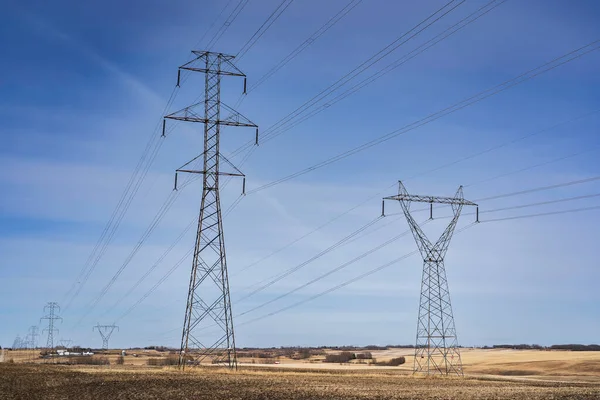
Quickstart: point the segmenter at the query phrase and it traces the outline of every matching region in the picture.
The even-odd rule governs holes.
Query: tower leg
[[[416,339],[414,366],[414,373],[439,374],[447,375],[452,374],[463,375],[461,358],[452,310],[447,280],[443,260],[435,261],[431,259],[424,261]]]

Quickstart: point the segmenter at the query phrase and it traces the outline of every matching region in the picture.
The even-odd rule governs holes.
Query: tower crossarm
[[[454,205],[471,206],[477,206],[477,204],[462,198],[456,197],[427,196],[423,195],[401,194],[397,194],[399,195],[389,196],[384,198],[384,200],[391,200],[411,202],[416,202],[446,204]]]
[[[235,57],[235,56],[206,51],[199,51],[193,50],[192,53],[195,57],[195,58],[179,67],[179,70],[183,70],[220,75],[245,77],[247,76],[231,62]],[[178,86],[180,79],[180,74],[178,77]],[[218,63],[214,60],[219,60]]]

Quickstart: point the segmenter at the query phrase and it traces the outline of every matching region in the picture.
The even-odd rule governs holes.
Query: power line
[[[571,213],[575,213],[585,211],[595,210],[600,209],[600,206],[594,206],[590,207],[587,207],[572,209],[551,212],[547,212],[534,214],[522,215],[510,217],[505,217],[501,218],[491,219],[481,221],[481,223],[495,222],[511,220],[530,218],[545,216],[556,215]]]
[[[526,134],[513,139],[490,147],[486,149],[469,155],[426,171],[413,175],[409,179],[413,179],[430,173],[435,172],[460,163],[480,156],[511,145],[524,140],[553,130],[559,127],[593,115],[599,113],[600,109],[597,109],[590,112],[585,113],[564,121],[562,121],[551,126]],[[468,185],[463,186],[467,187]]]
[[[583,179],[570,181],[558,184],[551,185],[534,188],[504,194],[486,197],[474,201],[486,201],[515,196],[517,195],[526,194],[542,191],[559,188],[590,182],[600,180],[600,176],[596,176],[592,177]]]
[[[418,253],[418,249],[364,273],[360,275],[335,286],[308,298],[264,315],[238,324],[238,326],[249,324],[280,313],[315,299],[339,289],[357,281],[391,266],[409,257]],[[480,223],[489,222],[505,221],[506,220],[528,218],[553,215],[577,212],[600,209],[600,205],[594,207],[590,207],[551,212],[534,214],[490,220],[481,221]],[[457,234],[476,225],[475,222],[456,231]]]
[[[488,213],[535,206],[547,204],[552,204],[562,202],[571,201],[600,196],[600,194],[591,194],[593,195],[577,196],[563,199],[540,202],[516,206],[508,207],[484,211]],[[305,287],[345,267],[388,244],[398,239],[411,231],[407,231],[393,238],[381,245],[360,255],[355,259],[336,268],[318,278],[312,280],[300,288]],[[269,304],[276,300],[271,300],[253,308],[252,310],[261,308],[268,304]],[[277,299],[282,298],[299,290],[299,287],[283,295],[280,295]],[[251,296],[246,296],[238,300],[238,302],[243,300]],[[415,210],[415,212],[424,211],[428,209],[424,209],[422,210]],[[250,310],[239,315],[244,315],[250,312]],[[464,215],[471,215],[475,213],[468,213]],[[293,268],[287,271],[292,271],[295,269]],[[441,217],[442,219],[447,217]],[[258,289],[262,291],[262,288]],[[586,210],[591,208],[587,208]]]
[[[311,280],[304,284],[299,286],[292,290],[287,292],[259,305],[245,311],[236,316],[239,317],[255,311],[292,294],[317,282],[337,272],[372,254],[390,244],[397,241],[411,232],[407,230],[379,245],[359,255],[335,268]]]
[[[544,133],[563,125],[597,113],[600,109],[594,111],[585,113],[570,119],[553,125],[553,126],[536,131],[522,136],[516,139],[504,142],[481,151],[474,153],[438,167],[416,174],[404,180],[406,181],[442,169],[442,168],[452,166],[464,161],[483,155],[515,143],[521,140]],[[299,237],[256,261],[246,266],[236,273],[240,273],[256,265],[277,254],[339,219],[359,207],[369,202],[380,195],[382,193],[377,193],[364,201],[338,215],[307,233]],[[559,161],[586,153],[592,151],[597,150],[597,148],[588,148],[583,151],[570,154],[539,163],[514,171],[498,175],[463,186],[468,187],[491,181],[499,178],[508,176]],[[378,230],[389,224],[385,224],[375,229]],[[388,188],[395,186],[395,184],[391,184]]]
[[[121,298],[105,311],[104,315],[108,314],[113,310],[135,290],[164,260],[189,231],[197,222],[195,217],[187,226],[184,230],[169,247],[159,258],[144,274]]]
[[[600,177],[594,177],[581,180],[566,182],[559,184],[535,188],[523,191],[507,193],[495,196],[492,197],[496,198],[505,197],[551,189],[554,188],[569,186],[581,183],[591,182],[600,178]],[[346,214],[375,197],[379,196],[379,193],[346,211],[323,225],[303,236],[295,240],[276,252],[278,252],[290,246],[309,235],[314,233],[322,227],[330,223]],[[565,201],[576,200],[576,198],[564,199],[542,203],[548,204],[556,202],[561,202]],[[542,205],[539,203],[532,203],[534,204],[526,205],[514,206],[514,208],[518,208],[529,207],[535,205]],[[173,267],[161,281],[162,282],[173,272],[176,267]],[[424,209],[415,210],[415,212],[427,211],[430,208],[422,208]],[[349,239],[347,240],[343,240],[344,244],[348,244],[354,241]],[[482,211],[481,213],[501,211],[499,210],[490,210]],[[475,200],[479,202],[487,200],[491,198],[484,198]],[[395,221],[395,220],[376,228],[378,229]],[[148,293],[142,298],[144,299],[148,297],[150,293]],[[388,217],[399,214],[397,214],[387,214]],[[153,291],[159,285],[157,285],[151,290]],[[135,304],[141,303],[142,299]],[[395,184],[388,186],[390,187],[395,186]],[[505,210],[508,208],[504,208],[501,210]],[[441,219],[445,217],[437,217]],[[578,199],[581,196],[577,196]],[[258,283],[264,282],[264,280]],[[265,259],[269,257],[268,255]],[[237,300],[241,301],[242,299]]]
[[[435,23],[464,3],[467,0],[462,0],[449,9],[445,10],[456,1],[452,0],[421,21],[408,31],[404,33],[382,49],[340,78],[335,82],[304,103],[293,111],[265,130],[261,133],[265,139],[273,132],[315,104],[359,75],[389,55],[401,46],[405,44],[429,27]]]
[[[225,21],[222,25],[217,31],[213,37],[208,43],[206,47],[209,52],[213,48],[223,35],[233,23],[250,0],[240,0],[236,6],[229,15]]]
[[[78,295],[102,257],[105,253],[131,204],[146,176],[157,155],[162,143],[157,134],[158,130],[162,123],[162,120],[156,126],[150,137],[146,146],[133,172],[119,201],[88,258],[78,276],[65,296],[65,301],[75,289],[64,309],[65,312],[72,302]],[[174,101],[177,92],[175,86],[164,108],[165,113]]]
[[[600,48],[599,44],[600,40],[597,40],[556,58],[540,66],[530,70],[514,78],[472,96],[453,105],[440,110],[412,123],[351,149],[299,171],[258,187],[248,192],[247,194],[252,194],[279,184],[316,170],[384,142],[434,121],[444,116],[448,115],[529,80],[537,76],[581,57]]]
[[[352,0],[347,4],[324,24],[291,52],[281,60],[260,78],[248,88],[247,93],[250,93],[261,85],[267,80],[311,45],[355,8],[363,0]]]
[[[281,273],[266,279],[257,284],[260,284],[268,279],[268,282],[260,286],[244,296],[237,300],[237,302],[242,301],[267,288],[295,272],[303,268],[307,265],[320,258],[341,246],[346,242],[376,223],[382,218],[379,217],[370,221],[332,245],[318,253],[318,254],[299,264]]]
[[[192,255],[194,248],[191,248],[177,263],[173,265],[161,279],[126,311],[118,317],[115,321],[115,323],[131,313],[132,311],[148,297],[165,281],[169,278],[172,274],[188,257]]]
[[[499,212],[504,211],[525,208],[542,205],[554,204],[559,203],[579,200],[592,198],[599,197],[600,193],[596,194],[593,194],[577,196],[553,200],[539,202],[522,205],[518,205],[514,206],[499,208],[491,210],[484,210],[479,213],[481,214]]]
[[[232,2],[234,0],[229,0],[226,4],[221,10],[218,15],[213,22],[201,37],[196,43],[193,48],[197,48],[204,39],[216,24],[221,17],[222,15]]]
[[[288,310],[323,296],[373,274],[393,265],[418,253],[418,249],[377,267],[328,289],[319,293],[297,302],[274,311],[244,322],[237,324],[240,326],[253,323]],[[586,207],[557,211],[493,219],[480,221],[480,223],[496,222],[510,220],[554,215],[571,213],[594,210],[600,209],[600,205],[591,207]],[[278,297],[280,299],[320,280],[343,268],[344,263],[342,265],[306,283]],[[455,231],[458,233],[470,228],[477,224],[475,222]],[[541,204],[542,203],[533,203],[525,205],[517,206],[515,208],[528,207]],[[258,309],[275,301],[270,301],[266,303],[254,308]],[[250,313],[250,310],[236,316],[237,317]],[[562,199],[562,201],[576,200],[575,198]],[[494,212],[506,209],[498,209],[496,210],[490,210],[487,212]],[[409,231],[400,234],[405,235]],[[441,218],[451,218],[449,217],[438,217]]]
[[[242,47],[238,52],[235,57],[237,58],[238,62],[256,43],[273,24],[285,11],[291,4],[295,0],[283,0],[277,7],[269,16],[252,36],[248,40]]]
[[[382,69],[366,78],[341,94],[329,100],[318,108],[313,110],[299,120],[293,122],[294,119],[304,112],[315,106],[317,102],[323,100],[336,90],[341,88],[341,86],[328,91],[333,85],[323,91],[274,125],[264,132],[262,142],[265,143],[286,132],[305,121],[317,115],[334,104],[351,95],[417,56],[480,18],[505,2],[506,0],[496,3],[498,0],[493,0],[461,20],[433,38],[424,43]],[[248,142],[236,151],[252,147],[252,142]],[[419,33],[438,20],[435,20],[417,33]],[[346,84],[357,76],[354,76],[342,84]],[[298,115],[293,113],[299,111]],[[256,150],[253,147],[250,151]],[[323,94],[320,98],[316,97]],[[315,100],[310,104],[311,100]]]
[[[262,262],[266,260],[297,243],[303,239],[311,235],[327,226],[353,211],[363,205],[380,196],[380,193],[377,193],[349,209],[320,225],[314,229],[290,242],[265,256],[256,261],[252,263],[247,265],[239,270],[234,276]],[[389,187],[395,186],[395,184],[391,186]]]
[[[87,309],[78,321],[74,326],[75,327],[79,325],[94,309],[96,306],[114,284],[121,274],[130,263],[148,238],[160,223],[172,206],[182,191],[178,191],[173,191],[168,195],[151,222],[142,235],[119,269],[114,274],[95,299],[94,299],[87,305]],[[187,185],[185,181],[182,187]],[[171,250],[176,244],[176,243],[172,245]],[[183,236],[186,231],[180,235]],[[190,180],[189,176],[186,181]],[[166,257],[165,253],[162,258]],[[177,240],[179,241],[181,237]]]
[[[600,149],[597,147],[592,147],[578,152],[572,153],[568,155],[555,158],[542,162],[531,165],[520,169],[505,173],[493,176],[493,177],[483,179],[464,186],[465,188],[485,183],[504,177],[527,171],[538,167],[547,165],[570,158],[594,151],[598,151]]]

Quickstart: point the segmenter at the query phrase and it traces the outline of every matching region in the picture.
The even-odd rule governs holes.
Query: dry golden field
[[[56,365],[47,360],[37,359],[32,363],[32,355],[26,356],[25,352],[8,352],[6,359],[14,358],[15,363],[0,363],[0,399],[192,399],[455,399],[600,399],[600,352],[543,351],[529,350],[462,350],[466,378],[427,378],[411,376],[412,359],[408,348],[372,352],[375,357],[382,360],[400,355],[407,355],[407,363],[399,367],[381,367],[362,364],[324,364],[315,359],[302,361],[280,358],[280,364],[261,365],[249,358],[242,358],[239,371],[232,372],[216,367],[188,368],[184,373],[173,367],[147,367],[147,359],[164,357],[164,353],[141,351],[134,358],[131,353],[126,356],[124,365],[115,365],[119,352],[113,351],[108,355],[111,365]]]

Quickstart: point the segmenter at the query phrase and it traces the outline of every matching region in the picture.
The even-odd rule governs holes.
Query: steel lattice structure
[[[105,350],[108,350],[108,342],[111,336],[115,329],[119,330],[119,327],[113,324],[111,325],[101,325],[98,323],[95,327],[94,325],[92,330],[97,329],[100,334],[103,341],[103,346],[101,347]]]
[[[203,174],[203,187],[201,203],[182,335],[179,364],[183,368],[188,361],[196,364],[208,359],[213,363],[224,363],[230,368],[237,368],[237,362],[223,230],[219,190],[219,177],[223,175],[243,177],[245,186],[245,176],[220,153],[220,125],[251,127],[256,128],[256,142],[258,142],[258,126],[220,101],[221,75],[244,77],[244,92],[246,85],[245,75],[232,62],[234,57],[220,53],[201,51],[193,51],[195,58],[178,69],[178,87],[180,82],[181,70],[205,73],[205,100],[164,117],[168,119],[204,124],[204,152],[177,170],[175,177],[175,190],[177,186],[177,172],[183,172]],[[203,156],[203,170],[194,170],[185,167]],[[233,168],[235,172],[220,172],[220,162],[224,162]],[[217,334],[211,334],[205,329],[216,324]],[[222,108],[228,113],[224,118],[220,117]],[[195,110],[203,107],[203,112]]]
[[[39,335],[38,330],[39,332],[39,330],[38,326],[30,326],[25,342],[26,343],[25,347],[27,348],[34,349],[37,347],[37,338]]]
[[[12,347],[12,349],[18,349],[23,348],[23,344],[25,341],[21,339],[20,335],[17,335],[17,336],[14,341]]]
[[[48,319],[48,327],[41,332],[48,332],[46,348],[53,349],[54,347],[54,334],[59,332],[54,326],[55,320],[60,320],[62,323],[62,318],[55,314],[56,310],[60,311],[59,303],[53,302],[48,302],[44,309],[48,314],[39,320]]]
[[[423,259],[423,268],[414,360],[414,373],[439,374],[452,374],[463,375],[461,358],[458,343],[444,263],[444,258],[457,223],[463,206],[477,206],[477,204],[464,199],[461,185],[457,191],[454,197],[443,197],[412,195],[408,194],[403,184],[399,182],[398,195],[383,198],[385,200],[394,200],[399,201]],[[410,212],[410,202],[422,202],[430,204],[430,218],[432,218],[433,203],[451,205],[453,212],[452,219],[438,240],[434,244],[429,240]]]

